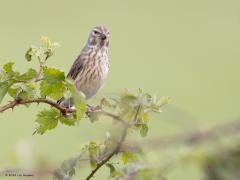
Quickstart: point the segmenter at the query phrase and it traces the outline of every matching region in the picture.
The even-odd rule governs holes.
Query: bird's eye
[[[94,31],[93,30],[94,34],[99,34],[99,32],[98,31]]]

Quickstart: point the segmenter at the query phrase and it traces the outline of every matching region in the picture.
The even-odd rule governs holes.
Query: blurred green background
[[[97,25],[106,25],[111,32],[110,45],[111,68],[108,81],[95,98],[91,100],[93,104],[103,96],[117,94],[126,87],[135,90],[141,88],[147,92],[161,96],[170,96],[172,100],[160,116],[154,116],[150,123],[149,137],[156,137],[206,127],[210,127],[215,124],[230,120],[239,116],[240,94],[240,86],[239,82],[240,72],[240,50],[240,0],[150,0],[146,1],[136,0],[120,0],[86,1],[74,0],[64,1],[50,0],[32,1],[28,0],[18,1],[10,0],[6,1],[0,0],[0,61],[1,65],[9,61],[14,61],[18,69],[22,71],[33,65],[24,59],[24,55],[28,47],[33,44],[39,44],[40,37],[44,35],[48,36],[61,44],[54,57],[49,61],[49,65],[62,69],[67,73],[71,65],[80,52],[86,41],[91,28]],[[47,164],[53,167],[58,165],[64,160],[78,154],[81,144],[92,139],[103,139],[108,128],[108,122],[99,122],[93,125],[84,119],[77,127],[60,126],[54,130],[43,135],[31,135],[35,127],[34,121],[37,113],[42,106],[33,105],[28,109],[22,106],[0,115],[1,126],[0,131],[0,168],[19,167],[33,167],[37,164]],[[202,174],[199,168],[192,165],[178,167],[165,176],[170,180],[184,180],[188,179],[201,180]],[[96,179],[103,179],[108,171],[104,169],[96,175]],[[155,151],[153,164],[162,161]],[[79,175],[85,176],[88,172],[85,168],[84,172],[78,170]],[[38,67],[36,62],[33,67]]]

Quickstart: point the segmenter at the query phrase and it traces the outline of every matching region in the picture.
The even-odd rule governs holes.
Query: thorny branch
[[[47,104],[57,109],[64,115],[68,114],[66,113],[71,113],[75,111],[75,109],[71,108],[69,108],[62,106],[56,102],[52,100],[44,98],[37,98],[35,99],[26,100],[20,99],[16,99],[3,106],[0,107],[0,113],[1,113],[9,109],[13,109],[17,106],[27,104],[35,103],[39,104],[40,103]],[[121,122],[121,123],[126,125],[126,122],[119,117],[98,107],[96,110],[89,106],[87,113],[91,113],[93,112],[97,113],[101,113],[101,114],[112,118],[116,121]]]
[[[100,113],[103,115],[110,117],[115,120],[121,123],[122,124],[124,129],[121,137],[113,151],[107,156],[97,164],[96,168],[92,170],[92,171],[88,176],[86,179],[86,180],[91,179],[98,170],[100,168],[105,164],[116,154],[118,154],[127,134],[127,131],[128,129],[131,125],[125,122],[124,120],[117,116],[104,110],[101,108],[97,108],[97,110],[95,110],[89,106],[87,114],[88,113],[90,113],[95,112]],[[9,109],[13,109],[15,107],[19,105],[34,103],[44,103],[49,105],[57,109],[64,115],[68,114],[66,113],[71,113],[75,111],[75,109],[69,108],[64,107],[53,101],[49,99],[43,98],[37,98],[35,99],[27,100],[17,99],[13,101],[12,101],[5,105],[1,107],[0,108],[0,112],[3,112]],[[134,119],[134,123],[136,121],[138,112],[139,112],[139,106],[138,108]]]
[[[17,99],[13,101],[12,101],[5,105],[1,107],[0,108],[0,112],[3,112],[9,109],[13,109],[15,107],[19,105],[34,103],[39,103],[37,104],[42,103],[48,104],[53,107],[54,107],[59,110],[62,114],[65,114],[70,113],[74,111],[73,109],[67,108],[64,107],[59,105],[58,103],[48,99],[42,98],[35,98],[37,99],[33,99],[27,100]]]

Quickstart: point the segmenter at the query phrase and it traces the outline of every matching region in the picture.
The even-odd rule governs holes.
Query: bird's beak
[[[102,40],[104,40],[108,37],[104,34],[100,34],[102,35],[100,36]]]

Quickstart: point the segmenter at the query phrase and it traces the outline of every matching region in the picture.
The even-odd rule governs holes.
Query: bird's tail
[[[57,102],[60,106],[61,104],[65,99],[63,96],[61,99],[57,100]]]
[[[57,101],[58,104],[64,107],[69,108],[73,107],[74,105],[73,98],[69,98],[67,99],[63,97]]]

